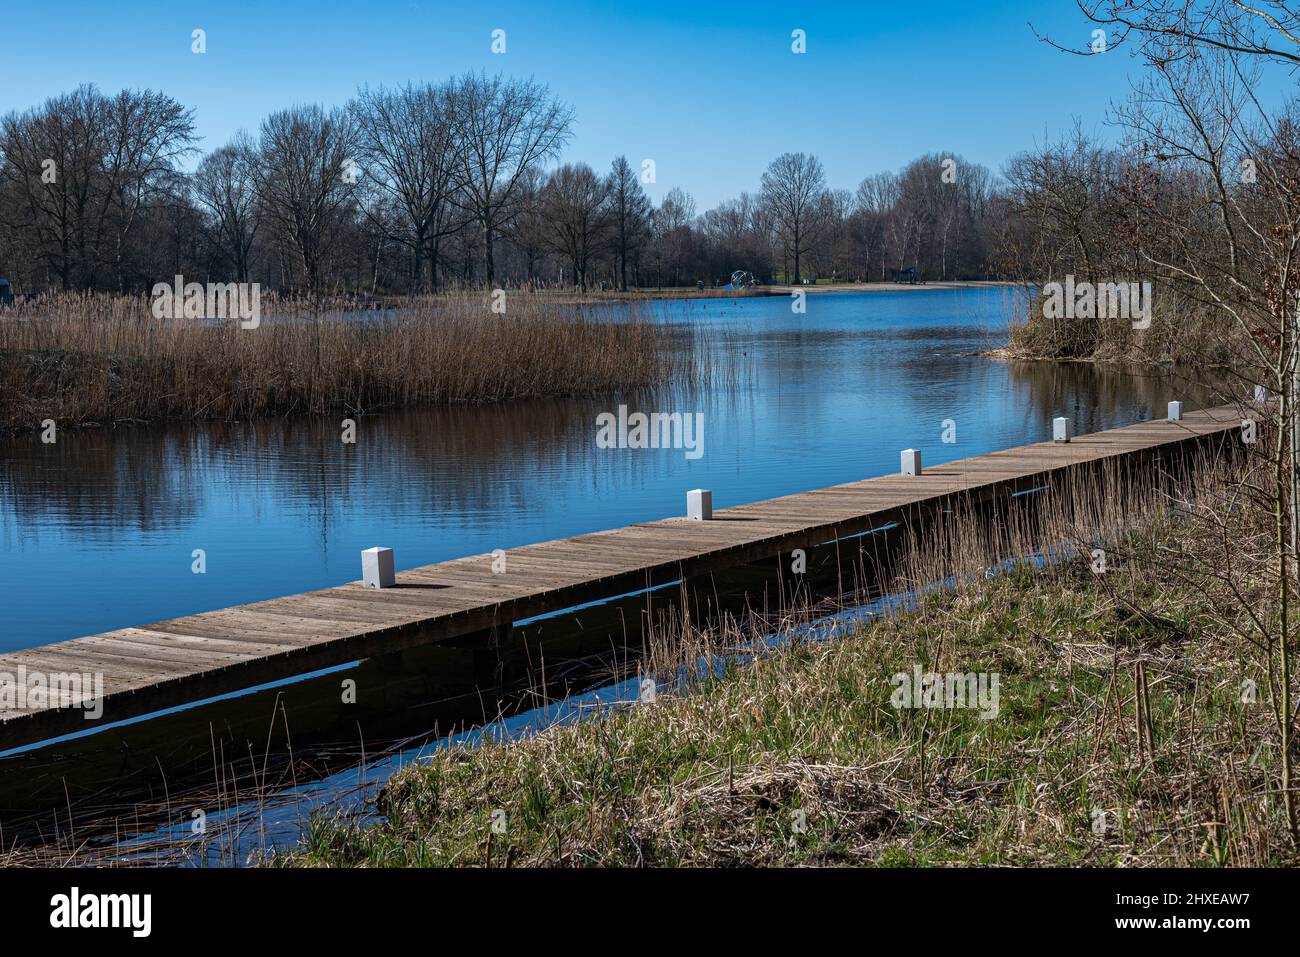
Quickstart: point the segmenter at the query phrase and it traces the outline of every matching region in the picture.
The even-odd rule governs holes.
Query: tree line
[[[274,290],[349,294],[424,293],[452,287],[512,285],[622,289],[723,283],[740,270],[763,282],[890,280],[909,268],[921,279],[1045,278],[1068,259],[1086,270],[1134,264],[1108,252],[1127,229],[1111,200],[1125,189],[1134,163],[1078,134],[1012,158],[1001,176],[956,154],[928,153],[896,171],[866,176],[855,190],[828,188],[822,162],[806,152],[787,152],[771,162],[757,187],[700,214],[691,195],[674,187],[656,205],[645,192],[655,164],[619,156],[604,171],[564,158],[575,114],[536,81],[470,73],[439,83],[362,90],[345,106],[299,105],[270,114],[257,129],[199,157],[194,113],[162,92],[126,90],[108,96],[89,84],[0,119],[0,271],[19,291],[70,290],[139,291],[177,275],[215,281],[257,281]]]

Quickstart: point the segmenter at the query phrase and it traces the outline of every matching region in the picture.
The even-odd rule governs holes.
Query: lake
[[[917,447],[931,464],[1050,438],[1052,416],[1068,416],[1079,434],[1150,418],[1172,396],[1167,382],[1088,366],[1011,363],[974,354],[1005,343],[1009,289],[977,288],[809,295],[802,315],[783,297],[660,303],[651,307],[661,321],[691,324],[734,372],[708,388],[655,398],[651,407],[637,408],[637,398],[524,402],[499,406],[394,411],[357,418],[355,445],[341,442],[341,416],[231,424],[177,424],[60,432],[56,444],[44,445],[36,433],[0,441],[0,566],[5,614],[0,630],[0,650],[9,650],[332,585],[360,577],[359,551],[374,545],[392,546],[400,568],[684,513],[686,489],[710,488],[718,508],[898,471],[900,448]],[[679,449],[598,448],[597,417],[623,402],[633,411],[702,413],[702,455]],[[196,549],[203,552],[204,574],[194,573]]]

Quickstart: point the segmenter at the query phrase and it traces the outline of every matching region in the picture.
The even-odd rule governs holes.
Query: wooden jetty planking
[[[917,476],[888,475],[718,510],[710,522],[675,517],[505,550],[505,573],[493,574],[493,554],[470,556],[397,573],[397,588],[369,590],[358,582],[66,641],[0,656],[0,675],[27,671],[103,673],[105,722],[133,717],[362,658],[507,625],[514,621],[775,556],[787,550],[866,532],[901,518],[917,505],[943,506],[959,499],[986,499],[1041,485],[1053,473],[1112,460],[1143,460],[1240,427],[1236,408],[1189,412],[1178,422],[1158,420],[1073,438],[1069,444],[1044,442],[927,467]],[[14,747],[93,727],[76,708],[0,711],[0,748]]]

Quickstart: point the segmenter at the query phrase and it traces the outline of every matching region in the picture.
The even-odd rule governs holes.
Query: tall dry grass
[[[1004,352],[1011,357],[1028,360],[1073,361],[1184,367],[1191,369],[1209,369],[1239,365],[1243,345],[1239,332],[1224,320],[1221,312],[1203,303],[1158,287],[1153,294],[1150,328],[1135,330],[1131,320],[1119,318],[1048,318],[1043,315],[1042,283],[1025,287],[1025,294],[1008,297],[1006,308],[1008,344]]]
[[[230,420],[299,413],[362,412],[387,407],[450,403],[479,403],[531,397],[588,396],[695,383],[706,373],[697,360],[689,328],[654,323],[642,306],[580,308],[524,292],[509,292],[506,314],[493,314],[486,294],[469,292],[414,300],[399,310],[357,314],[352,302],[263,299],[261,327],[242,330],[237,320],[156,319],[148,298],[96,294],[51,296],[0,311],[0,429],[36,429],[45,418],[64,424],[106,423],[187,417]]]

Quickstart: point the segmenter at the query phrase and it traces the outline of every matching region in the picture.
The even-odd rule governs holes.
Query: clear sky
[[[543,0],[521,3],[412,0],[285,0],[198,2],[155,0],[72,0],[53,6],[38,2],[6,3],[0,25],[0,112],[25,108],[86,81],[112,92],[125,86],[160,88],[194,110],[204,149],[218,147],[241,127],[252,131],[269,111],[296,103],[343,104],[360,86],[442,79],[469,69],[536,77],[576,109],[575,135],[565,155],[604,170],[615,155],[656,160],[655,198],[677,185],[694,195],[700,211],[757,185],[766,163],[786,150],[813,152],[823,160],[830,186],[852,188],[867,174],[894,168],[927,151],[954,152],[999,171],[1006,158],[1081,120],[1085,129],[1107,136],[1107,106],[1125,96],[1138,65],[1123,48],[1092,58],[1067,56],[1038,41],[1027,23],[1070,43],[1087,44],[1092,29],[1069,0],[933,0],[929,2],[733,2],[658,0],[638,3]],[[191,52],[191,30],[206,30],[207,53]],[[807,53],[791,53],[791,31],[805,30]],[[506,53],[491,53],[492,30],[506,30]]]

